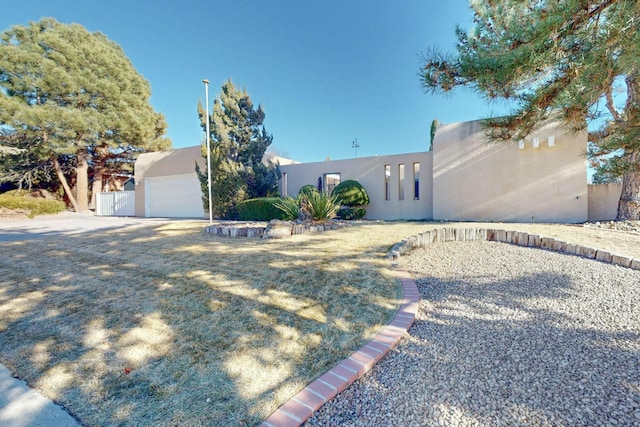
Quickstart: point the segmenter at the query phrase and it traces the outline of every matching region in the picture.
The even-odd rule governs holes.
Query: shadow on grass
[[[341,243],[338,231],[279,241],[219,238],[200,233],[201,227],[181,224],[113,230],[87,235],[75,235],[1,244],[5,255],[0,262],[0,361],[44,394],[65,406],[86,425],[186,424],[191,425],[255,425],[306,384],[346,356],[374,332],[377,325],[385,324],[396,310],[398,285],[383,274],[380,259],[387,247],[386,243],[366,250],[371,256],[357,257],[359,249]]]

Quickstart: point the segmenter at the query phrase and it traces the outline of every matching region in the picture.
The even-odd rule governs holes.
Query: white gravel
[[[640,272],[574,256],[494,242],[475,241],[439,243],[428,248],[415,250],[400,259],[400,265],[415,276],[421,295],[420,309],[415,324],[397,346],[366,375],[318,411],[305,425],[316,426],[640,426]]]

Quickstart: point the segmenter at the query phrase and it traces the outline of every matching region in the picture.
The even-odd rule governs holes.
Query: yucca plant
[[[301,203],[300,196],[295,199],[290,196],[286,196],[281,198],[273,204],[276,208],[283,212],[285,220],[293,220],[298,219],[301,207]]]
[[[306,210],[314,221],[321,221],[319,222],[327,221],[335,217],[340,206],[340,204],[336,196],[324,194],[316,193],[311,193],[306,195],[302,200],[302,209]]]

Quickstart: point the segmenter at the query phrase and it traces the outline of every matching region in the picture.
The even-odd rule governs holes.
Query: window
[[[284,172],[282,174],[282,196],[287,196],[288,194],[288,185],[287,174],[288,173]]]
[[[398,167],[399,178],[398,197],[399,200],[404,200],[404,194],[405,172],[405,165],[403,164],[399,164]]]
[[[341,181],[341,177],[340,173],[326,173],[328,174],[324,174],[324,189],[327,194],[331,194],[333,190]]]
[[[420,194],[419,190],[420,168],[420,164],[421,163],[417,162],[413,164],[413,169],[414,191],[414,200],[419,200],[419,194]]]
[[[385,165],[384,168],[384,182],[385,196],[385,200],[389,201],[390,199],[390,178],[391,174],[390,165]]]

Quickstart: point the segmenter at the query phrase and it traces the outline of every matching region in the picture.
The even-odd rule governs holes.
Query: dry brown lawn
[[[46,396],[65,406],[86,425],[255,425],[313,379],[347,356],[391,319],[399,305],[399,287],[383,257],[393,244],[405,237],[448,224],[408,223],[364,223],[347,229],[278,240],[215,237],[202,233],[203,222],[179,222],[161,226],[135,227],[86,235],[63,236],[0,244],[0,361]],[[519,229],[640,257],[640,236],[572,226],[490,224],[494,228]]]

